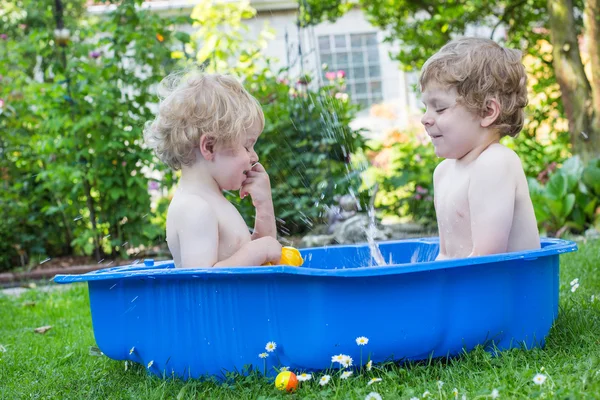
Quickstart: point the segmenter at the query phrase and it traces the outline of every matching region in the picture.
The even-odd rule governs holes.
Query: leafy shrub
[[[529,187],[539,227],[543,234],[553,235],[559,237],[568,230],[576,232],[582,232],[590,226],[600,227],[600,176],[600,159],[590,161],[586,167],[578,156],[574,156],[565,161],[563,165],[548,174],[548,178],[541,182],[533,178],[528,178]]]
[[[0,252],[0,266],[7,268],[29,258],[34,261],[44,255],[57,256],[75,253],[95,254],[99,259],[106,254],[126,256],[126,244],[150,243],[161,234],[147,217],[150,211],[148,180],[144,173],[152,161],[151,155],[142,149],[142,123],[153,116],[150,105],[155,99],[151,93],[152,87],[176,65],[171,56],[171,44],[179,41],[171,27],[189,20],[185,18],[164,18],[139,8],[141,0],[121,0],[116,10],[100,19],[84,15],[85,1],[64,2],[63,21],[72,34],[66,43],[59,44],[54,36],[55,21],[53,0],[23,0],[7,6],[3,19],[3,37],[0,41],[0,74],[2,82],[0,86],[0,169],[4,177],[0,194],[3,221],[0,225],[0,241],[4,246]]]
[[[379,184],[379,190],[376,197],[375,206],[383,211],[384,215],[407,217],[426,226],[435,225],[436,221],[435,209],[433,202],[433,173],[436,166],[441,161],[435,154],[432,146],[426,138],[420,137],[416,130],[408,130],[404,132],[394,130],[388,134],[387,138],[381,143],[372,143],[370,157],[374,167],[370,168],[367,174],[367,179]]]

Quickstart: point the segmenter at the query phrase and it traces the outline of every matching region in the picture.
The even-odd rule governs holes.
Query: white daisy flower
[[[0,352],[5,352],[7,351],[5,347],[4,346],[0,344]]]
[[[413,397],[415,396],[412,397],[408,400],[419,400],[419,398],[417,397]]]
[[[499,397],[499,393],[498,389],[496,389],[494,388],[491,393],[490,395],[492,399],[495,399]]]
[[[276,343],[272,341],[271,341],[267,343],[265,348],[267,351],[268,352],[273,352],[277,347]]]
[[[331,361],[334,362],[342,363],[344,359],[345,356],[343,354],[339,354],[339,355],[332,356]]]
[[[373,378],[366,384],[370,386],[371,385],[374,383],[382,381],[382,379],[380,378]]]
[[[533,381],[536,385],[541,385],[546,381],[547,377],[546,375],[538,373],[534,376]]]
[[[372,360],[370,360],[366,365],[366,367],[367,371],[371,371],[372,367]]]
[[[289,367],[285,366],[280,368],[280,372],[289,371]]]
[[[428,391],[425,391],[422,396],[422,398],[426,398],[430,396],[432,394]]]
[[[310,380],[312,379],[312,375],[311,374],[303,373],[298,375],[297,376],[297,380],[301,382]]]
[[[452,393],[455,399],[459,398],[458,397],[458,389],[456,388],[455,387],[452,391]]]
[[[353,373],[353,371],[344,371],[341,375],[340,379],[346,379],[350,377]]]
[[[130,356],[135,350],[135,347],[132,347],[129,352]]]
[[[268,353],[264,352],[262,353],[261,354],[260,352],[259,357],[264,359],[268,357]]]
[[[330,375],[325,375],[320,378],[319,383],[322,386],[324,386],[329,383],[330,379],[331,379]]]
[[[126,372],[128,369],[128,362],[127,359],[124,363],[124,368]]]
[[[439,380],[438,379],[437,384],[438,389],[441,389],[443,387],[444,383],[443,381]]]
[[[541,372],[544,372],[545,371],[545,367],[542,366],[540,369]]]
[[[578,284],[579,281],[578,278],[576,278],[570,282],[570,285],[573,286],[576,284]]]
[[[375,392],[370,392],[365,398],[365,400],[382,400],[382,396]]]
[[[362,336],[357,338],[356,337],[356,341],[357,345],[364,345],[368,344],[369,340],[367,337]]]
[[[577,282],[576,284],[571,287],[571,292],[574,292],[578,289],[579,285]]]
[[[590,302],[594,302],[595,300],[595,295],[591,295]]]
[[[346,368],[347,368],[353,365],[353,359],[349,356],[344,356],[344,358],[342,362],[340,363]]]
[[[147,364],[147,368],[150,368],[154,363],[154,361],[152,360]]]

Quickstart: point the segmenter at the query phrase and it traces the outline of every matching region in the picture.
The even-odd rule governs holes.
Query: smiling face
[[[484,138],[484,129],[481,125],[482,119],[470,111],[458,102],[458,95],[455,88],[442,86],[431,82],[426,87],[422,94],[422,101],[426,107],[426,111],[421,120],[434,145],[436,156],[453,159],[461,159],[475,147],[481,143]]]

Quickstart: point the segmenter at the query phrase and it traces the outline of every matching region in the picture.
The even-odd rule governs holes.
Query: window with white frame
[[[381,102],[383,98],[381,71],[377,34],[373,32],[361,33],[324,35],[318,37],[320,62],[327,65],[327,70],[323,72],[324,78],[327,71],[334,72],[341,70],[345,72],[347,91],[353,101],[365,107]]]

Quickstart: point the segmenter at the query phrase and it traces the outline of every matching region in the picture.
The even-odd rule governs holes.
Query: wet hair
[[[213,139],[213,146],[231,147],[245,139],[247,131],[256,126],[261,132],[264,128],[264,115],[258,101],[248,93],[237,79],[231,76],[219,74],[205,74],[197,71],[173,73],[162,80],[158,88],[159,103],[158,112],[154,120],[146,123],[144,130],[144,138],[147,145],[154,150],[159,159],[175,170],[181,169],[182,165],[191,165],[195,160],[195,149],[199,148],[201,138],[206,135]]]
[[[519,50],[505,48],[499,45],[492,40],[480,38],[460,38],[449,42],[423,64],[419,81],[422,93],[428,84],[436,84],[456,88],[458,95],[458,102],[477,115],[484,117],[488,100],[496,99],[500,106],[500,114],[492,126],[499,130],[502,136],[508,135],[515,137],[522,129],[525,116],[524,109],[528,102],[527,95],[527,76],[521,60],[522,55]]]

